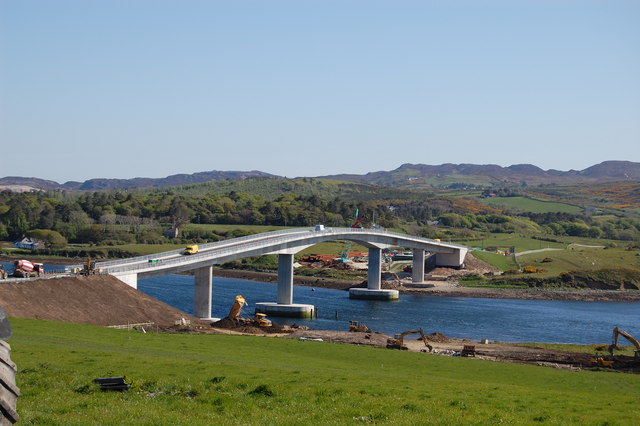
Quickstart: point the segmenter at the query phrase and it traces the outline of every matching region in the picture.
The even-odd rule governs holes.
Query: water
[[[611,339],[612,329],[617,326],[634,334],[640,334],[640,302],[590,302],[433,297],[429,296],[401,295],[398,302],[358,300],[348,299],[348,292],[344,291],[305,287],[294,287],[294,303],[312,304],[318,309],[318,319],[297,319],[271,318],[279,323],[307,325],[314,329],[337,330],[348,330],[349,320],[361,321],[375,331],[391,334],[422,326],[426,333],[439,332],[449,337],[495,340],[509,342],[534,342],[587,344],[608,343]],[[236,295],[243,295],[250,305],[243,310],[247,317],[253,313],[253,304],[257,302],[272,302],[276,301],[277,285],[252,281],[214,277],[213,282],[213,317],[223,317],[227,315]],[[143,292],[187,313],[193,314],[194,277],[184,275],[167,275],[138,281],[138,289]]]

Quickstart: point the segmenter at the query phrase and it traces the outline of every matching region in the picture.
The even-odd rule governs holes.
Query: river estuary
[[[612,329],[617,326],[634,334],[640,334],[640,302],[594,302],[436,297],[429,296],[401,295],[398,302],[380,301],[350,300],[346,291],[296,286],[294,290],[294,303],[312,304],[318,309],[318,318],[309,320],[297,319],[271,318],[278,323],[306,325],[315,329],[348,330],[349,320],[361,321],[375,331],[391,334],[422,326],[426,333],[439,332],[449,337],[466,338],[474,340],[485,339],[507,342],[554,342],[585,344],[610,343]],[[245,317],[253,314],[253,304],[257,302],[275,302],[277,288],[275,284],[227,278],[213,277],[213,317],[226,317],[236,295],[243,295],[250,305],[244,310]],[[139,281],[138,289],[143,292],[187,313],[193,314],[194,280],[192,276],[180,275],[168,275]]]

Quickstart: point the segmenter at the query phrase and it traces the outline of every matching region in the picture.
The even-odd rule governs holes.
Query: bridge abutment
[[[137,289],[137,282],[138,280],[137,273],[126,273],[122,274],[115,274],[113,275],[121,281],[135,289]]]

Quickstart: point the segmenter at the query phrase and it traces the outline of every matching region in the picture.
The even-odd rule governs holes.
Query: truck
[[[25,278],[35,276],[39,276],[44,273],[44,267],[42,263],[33,263],[27,260],[21,259],[23,260],[16,260],[14,263],[14,269],[13,276],[16,277]]]

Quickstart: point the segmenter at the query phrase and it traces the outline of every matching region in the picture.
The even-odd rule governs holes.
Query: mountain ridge
[[[616,160],[608,160],[581,170],[562,171],[553,169],[545,170],[531,164],[516,164],[505,167],[493,164],[480,165],[464,163],[459,164],[449,163],[433,165],[406,163],[391,171],[375,171],[364,174],[341,174],[317,176],[317,178],[333,179],[395,187],[438,186],[438,182],[454,182],[469,183],[476,180],[489,184],[510,183],[543,184],[569,184],[613,181],[640,180],[640,163]],[[83,182],[71,181],[61,184],[54,181],[33,177],[24,177],[12,176],[0,178],[0,189],[19,190],[53,190],[90,191],[144,188],[161,188],[209,182],[219,180],[241,180],[258,177],[281,178],[285,177],[254,170],[248,171],[225,171],[213,170],[188,174],[176,174],[161,178],[149,178],[139,177],[128,179],[102,178],[93,178]]]

